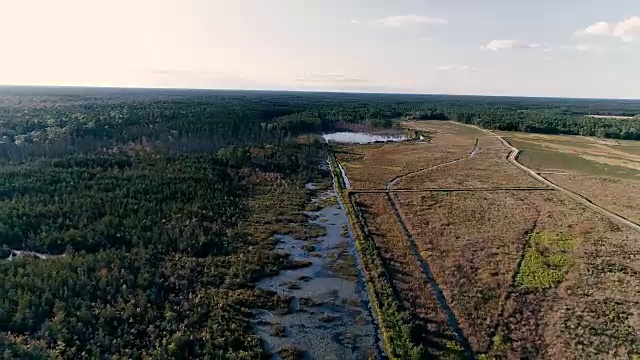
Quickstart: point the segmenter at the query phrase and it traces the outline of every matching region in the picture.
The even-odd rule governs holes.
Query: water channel
[[[256,285],[261,288],[276,291],[284,296],[293,296],[292,309],[288,314],[275,314],[268,311],[258,311],[258,316],[255,323],[258,334],[264,339],[267,349],[273,353],[284,347],[291,346],[305,351],[305,359],[378,359],[383,358],[380,345],[380,335],[370,308],[364,278],[360,267],[353,236],[344,208],[336,194],[334,178],[334,188],[325,190],[313,202],[321,207],[318,211],[305,212],[311,225],[324,227],[327,234],[315,240],[299,240],[287,235],[275,236],[279,241],[276,251],[289,254],[293,259],[311,262],[310,266],[299,269],[282,271],[279,275],[261,281]],[[284,327],[284,336],[280,334],[274,335],[274,324]],[[313,187],[308,183],[307,188]],[[274,359],[280,358],[275,354]]]

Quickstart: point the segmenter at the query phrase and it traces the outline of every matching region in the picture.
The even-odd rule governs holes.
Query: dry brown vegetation
[[[501,187],[538,187],[542,186],[539,182],[528,176],[522,171],[511,165],[506,159],[509,153],[508,149],[495,149],[496,138],[488,137],[479,138],[478,147],[475,154],[467,159],[433,169],[428,169],[419,173],[406,177],[396,183],[395,189],[422,189],[445,188],[478,188]]]
[[[471,151],[475,139],[449,136],[453,144],[447,145],[440,139],[431,143],[423,142],[406,142],[370,144],[366,145],[348,145],[336,146],[335,153],[348,175],[352,189],[384,189],[387,183],[396,176],[457,159],[465,156]]]
[[[629,219],[636,222],[640,221],[640,161],[640,142],[620,141],[603,143],[597,139],[575,136],[538,135],[534,134],[506,133],[511,144],[522,150],[518,160],[525,165],[540,173],[546,178],[561,186],[580,194],[597,204]]]
[[[640,303],[640,238],[555,192],[485,192],[479,193],[459,193],[397,194],[400,210],[424,257],[430,263],[434,276],[439,282],[467,337],[478,352],[488,352],[491,356],[561,358],[573,358],[586,354],[593,358],[629,356],[640,352],[637,335],[640,330],[637,308]],[[569,269],[558,286],[545,289],[527,288],[514,283],[516,272],[522,272],[527,264],[517,265],[525,250],[525,243],[532,231],[575,238],[575,248],[565,253]],[[545,249],[537,249],[544,254]]]
[[[395,291],[396,296],[403,307],[415,321],[415,326],[413,330],[414,341],[424,346],[425,350],[432,355],[444,355],[441,353],[454,351],[459,346],[451,329],[447,326],[444,314],[440,308],[432,290],[420,266],[418,261],[412,253],[407,242],[403,237],[402,229],[392,214],[392,210],[386,194],[355,194],[356,203],[363,213],[368,228],[378,250],[385,264],[385,268]]]
[[[527,200],[511,192],[476,192],[454,193],[430,192],[418,194],[395,194],[400,212],[409,230],[413,235],[423,256],[430,264],[432,270],[471,344],[478,353],[486,351],[490,343],[491,333],[500,315],[501,306],[511,285],[526,239],[526,234],[534,228],[538,213]]]
[[[557,191],[523,191],[418,192],[363,194],[353,195],[365,214],[365,221],[384,260],[397,297],[419,325],[430,324],[429,332],[441,328],[450,333],[419,260],[426,262],[475,353],[482,358],[545,358],[638,358],[640,350],[640,234],[617,225]],[[424,121],[405,124],[413,129],[430,135],[430,144],[408,143],[343,146],[341,160],[355,189],[384,189],[388,181],[399,175],[405,175],[394,184],[393,189],[520,187],[539,187],[544,186],[505,160],[510,152],[497,138],[477,129],[445,121]],[[523,151],[518,160],[559,185],[577,192],[605,207],[637,221],[640,216],[640,144],[626,141],[606,141],[583,137],[508,133],[508,140]],[[394,201],[415,243],[404,237],[400,223],[395,219],[389,197]],[[419,146],[429,148],[432,152],[421,152]],[[417,246],[420,254],[416,256],[411,246]]]
[[[595,203],[606,208],[635,222],[640,224],[640,180],[623,179],[611,177],[571,174],[544,174],[544,177],[561,186],[583,195]]]
[[[496,137],[471,127],[447,121],[405,122],[406,127],[429,135],[429,142],[406,142],[358,145],[344,145],[336,147],[336,155],[347,173],[351,183],[351,188],[355,190],[372,189],[384,189],[389,181],[400,175],[415,173],[400,180],[393,187],[397,189],[462,188],[489,187],[538,187],[542,185],[506,161],[509,151]],[[429,169],[437,165],[438,169]]]
[[[451,121],[408,121],[404,123],[405,128],[413,129],[431,134],[446,135],[450,135],[472,137],[485,136],[486,133],[476,128]]]

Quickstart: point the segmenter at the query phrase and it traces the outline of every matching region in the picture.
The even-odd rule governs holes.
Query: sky
[[[51,85],[336,91],[619,98],[640,98],[640,0],[547,0],[525,1],[502,0],[110,0],[0,0],[0,85]]]

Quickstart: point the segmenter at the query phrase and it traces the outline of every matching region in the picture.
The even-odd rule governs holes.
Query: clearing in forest
[[[339,147],[337,155],[351,181],[354,203],[364,215],[362,226],[368,227],[398,301],[427,339],[415,335],[413,340],[432,354],[442,354],[443,347],[470,351],[479,356],[517,358],[574,358],[580,354],[590,357],[630,357],[640,353],[638,311],[640,304],[640,235],[616,224],[558,191],[533,191],[546,186],[506,160],[511,150],[495,136],[478,129],[447,121],[405,122],[408,127],[428,135],[428,143],[410,142]],[[635,162],[636,144],[621,142],[614,146],[583,137],[555,137],[544,135],[512,135],[511,144],[524,150],[519,160],[553,181],[572,177],[605,179],[614,185],[599,194],[623,193],[615,184],[638,186],[629,177],[634,168],[621,165],[627,172],[613,175],[598,166],[606,163],[601,159],[597,162],[587,156],[614,159],[628,153],[627,161]],[[619,210],[631,215],[634,198],[616,202]],[[557,161],[553,156],[569,156],[574,162]],[[359,193],[374,189],[380,193]],[[430,341],[442,338],[454,342]],[[551,157],[536,155],[536,150]],[[582,166],[586,160],[591,168]],[[466,191],[446,191],[462,188]]]

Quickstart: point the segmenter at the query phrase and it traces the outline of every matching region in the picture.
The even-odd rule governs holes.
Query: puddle
[[[327,142],[350,143],[364,144],[378,142],[392,142],[405,141],[409,139],[404,135],[376,135],[367,133],[359,132],[333,132],[335,133],[323,134],[322,136]]]
[[[358,270],[353,239],[344,210],[337,199],[334,190],[328,190],[313,202],[326,206],[320,210],[307,212],[310,224],[323,227],[327,234],[314,240],[298,240],[288,235],[279,235],[275,237],[279,240],[276,251],[290,254],[292,259],[306,261],[312,265],[304,268],[283,271],[277,276],[264,279],[257,283],[257,287],[274,291],[293,298],[290,314],[281,315],[262,310],[258,311],[255,323],[256,330],[265,342],[267,350],[275,354],[279,349],[293,346],[305,352],[305,359],[356,359],[381,358],[378,333],[369,306],[365,284]],[[272,359],[280,359],[277,353]]]

